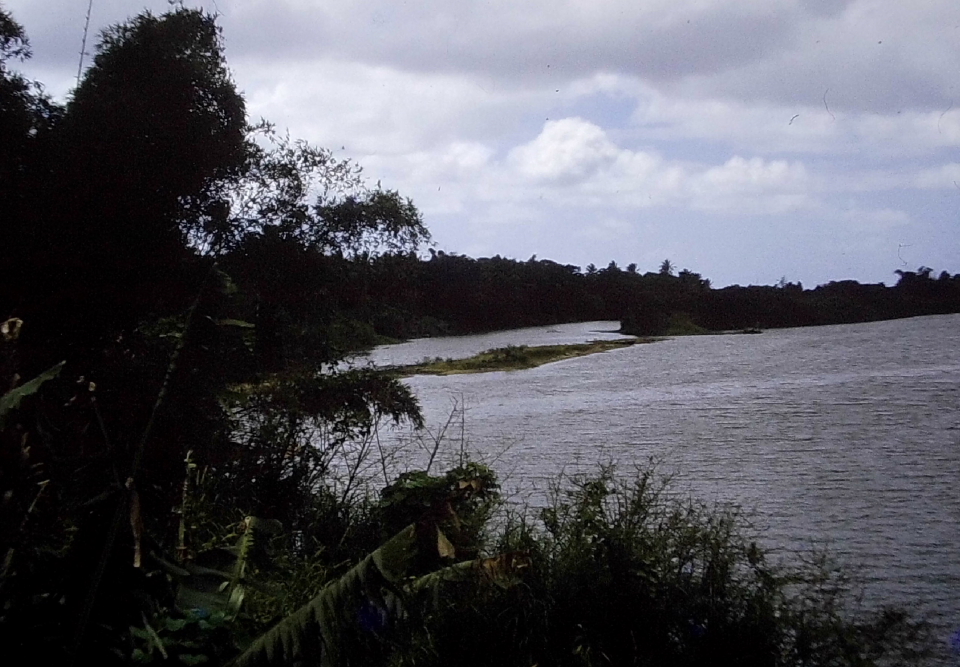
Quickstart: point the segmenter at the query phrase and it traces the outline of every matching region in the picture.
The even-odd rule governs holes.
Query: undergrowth
[[[623,477],[610,467],[601,467],[595,474],[570,477],[557,483],[548,506],[535,514],[514,514],[497,538],[496,551],[526,553],[530,563],[519,585],[503,591],[472,581],[463,582],[408,635],[391,664],[400,665],[758,665],[844,665],[919,664],[930,655],[927,626],[894,609],[867,614],[857,607],[854,587],[826,556],[774,564],[755,540],[737,508],[715,508],[668,493],[668,483],[648,468]]]

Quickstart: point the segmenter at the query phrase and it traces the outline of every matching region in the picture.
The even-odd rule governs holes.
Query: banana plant
[[[403,617],[412,598],[430,590],[436,598],[443,583],[475,578],[506,588],[519,582],[519,575],[530,563],[524,555],[512,554],[457,563],[418,577],[412,577],[411,572],[425,561],[441,562],[454,556],[452,545],[434,522],[409,525],[369,555],[339,579],[329,584],[313,599],[256,640],[232,663],[232,667],[279,667],[283,665],[315,665],[319,667],[340,667],[363,664],[377,636]]]
[[[7,420],[19,407],[22,400],[38,392],[41,386],[48,381],[57,377],[62,369],[66,362],[64,361],[55,365],[31,380],[0,395],[0,430],[5,428]]]

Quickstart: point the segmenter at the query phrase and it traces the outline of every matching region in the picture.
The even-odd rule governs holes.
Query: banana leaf
[[[477,580],[507,588],[519,582],[519,576],[531,563],[526,555],[513,553],[458,563],[412,580],[406,575],[425,550],[445,558],[449,543],[437,526],[410,525],[337,580],[325,587],[316,598],[259,638],[233,663],[233,667],[278,667],[282,665],[341,667],[364,664],[364,645],[369,646],[377,639],[369,636],[398,619],[404,613],[403,604],[414,596],[431,595],[438,597],[444,584],[467,580]]]
[[[31,380],[22,385],[7,392],[0,397],[0,430],[5,429],[7,417],[14,411],[18,409],[20,404],[23,399],[37,392],[44,383],[58,376],[61,370],[66,362],[64,361],[50,368]]]
[[[363,644],[369,645],[375,637],[363,637],[364,633],[377,633],[401,612],[402,593],[400,586],[421,553],[417,525],[410,525],[373,552],[339,579],[329,584],[312,600],[259,638],[233,662],[234,667],[261,667],[287,665],[315,665],[319,667],[337,667],[362,664]]]

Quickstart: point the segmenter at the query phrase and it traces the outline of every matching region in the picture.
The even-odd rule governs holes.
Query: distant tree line
[[[285,303],[284,312],[295,312],[301,301],[317,303],[302,287],[310,284],[326,306],[341,314],[342,322],[353,322],[354,330],[396,338],[477,332],[590,320],[621,320],[624,331],[641,335],[804,326],[871,321],[924,315],[960,312],[960,275],[938,274],[923,266],[917,271],[897,270],[897,285],[863,284],[851,280],[830,282],[812,289],[782,279],[777,285],[713,288],[709,280],[688,268],[676,272],[668,259],[657,272],[640,273],[634,263],[622,269],[614,261],[602,270],[591,264],[584,269],[534,257],[524,261],[499,257],[477,259],[433,249],[425,260],[410,253],[348,259],[318,255],[284,259],[283,268],[303,276],[294,282],[278,281],[270,293],[277,303]],[[227,261],[252,262],[254,256],[231,256]]]

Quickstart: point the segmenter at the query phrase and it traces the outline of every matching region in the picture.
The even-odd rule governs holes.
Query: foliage
[[[610,467],[597,474],[574,477],[557,486],[538,523],[521,516],[506,525],[499,548],[524,554],[529,566],[520,585],[505,591],[493,591],[468,582],[433,611],[426,612],[423,627],[409,636],[392,663],[399,665],[663,664],[678,665],[835,665],[914,664],[921,661],[929,644],[922,627],[898,612],[856,613],[848,583],[826,562],[773,564],[748,533],[736,509],[712,508],[679,498],[650,470],[639,470],[633,479],[616,477]]]
[[[212,614],[191,611],[183,615],[158,614],[152,620],[143,615],[142,625],[130,627],[130,637],[133,647],[129,661],[134,664],[150,664],[164,662],[189,666],[209,663],[222,664],[235,654],[237,649],[230,620],[224,612],[216,612]]]
[[[382,534],[388,535],[407,523],[419,520],[426,516],[431,517],[446,534],[451,536],[457,546],[455,558],[459,560],[473,559],[479,556],[487,540],[488,522],[502,502],[495,473],[488,466],[468,461],[439,476],[433,476],[424,471],[413,471],[401,474],[381,491],[373,517],[380,522]]]
[[[44,383],[58,376],[65,362],[62,362],[42,373],[28,382],[7,392],[0,397],[0,429],[4,428],[9,414],[13,412],[19,407],[22,400],[36,393]]]
[[[234,182],[221,182],[217,208],[209,209],[188,204],[183,211],[184,222],[190,226],[192,240],[200,250],[217,254],[248,251],[251,244],[268,234],[301,248],[313,248],[324,254],[366,255],[380,251],[409,252],[429,241],[430,236],[413,204],[395,192],[365,186],[360,166],[346,160],[336,158],[331,151],[278,133],[268,122],[248,128],[248,158],[243,175]]]
[[[17,269],[21,266],[25,247],[30,244],[37,220],[31,213],[33,199],[40,190],[47,166],[46,160],[51,148],[52,129],[58,122],[63,110],[45,95],[41,84],[29,80],[9,68],[9,60],[26,60],[31,54],[29,41],[23,28],[7,11],[0,7],[0,200],[3,204],[0,214],[0,260],[7,269],[5,278],[0,288],[0,304],[11,297],[24,281]]]
[[[416,577],[410,576],[423,568],[425,563],[438,563],[453,556],[454,549],[437,525],[429,517],[405,528],[370,554],[344,575],[329,584],[312,600],[257,639],[232,663],[238,667],[295,664],[307,661],[327,667],[351,664],[383,664],[399,637],[397,629],[408,630],[410,617],[418,618],[426,599],[433,598],[433,605],[427,604],[427,608],[437,608],[449,585],[464,582],[509,589],[519,583],[518,575],[529,565],[525,557],[509,554],[492,558],[465,561]]]
[[[840,281],[805,290],[799,283],[712,288],[710,280],[686,268],[672,274],[621,270],[615,265],[591,270],[544,260],[515,260],[497,256],[477,259],[436,250],[428,259],[390,255],[351,265],[340,273],[350,281],[330,290],[344,303],[357,304],[353,312],[382,334],[399,337],[477,332],[578,321],[621,320],[624,333],[645,336],[668,335],[673,317],[684,319],[682,331],[737,331],[750,327],[771,328],[858,322],[960,311],[960,274],[904,271],[896,286]]]
[[[403,199],[396,191],[383,191],[378,189],[362,197],[349,196],[340,201],[329,203],[319,202],[315,209],[319,224],[311,235],[311,242],[323,249],[341,252],[348,248],[355,254],[367,255],[381,251],[398,253],[416,249],[431,238],[422,222],[422,218],[410,199]]]
[[[416,526],[411,525],[386,542],[338,580],[325,587],[317,597],[256,640],[236,661],[237,667],[290,664],[308,660],[327,667],[343,664],[359,664],[377,654],[376,637],[400,611],[399,585],[421,554],[421,536]]]
[[[214,16],[179,7],[159,17],[148,12],[103,31],[94,61],[68,104],[65,133],[75,144],[74,168],[92,170],[84,180],[113,195],[110,212],[147,218],[140,224],[164,224],[177,235],[181,231],[171,225],[184,200],[195,201],[221,180],[237,178],[248,156],[244,103],[226,68],[221,35]]]

